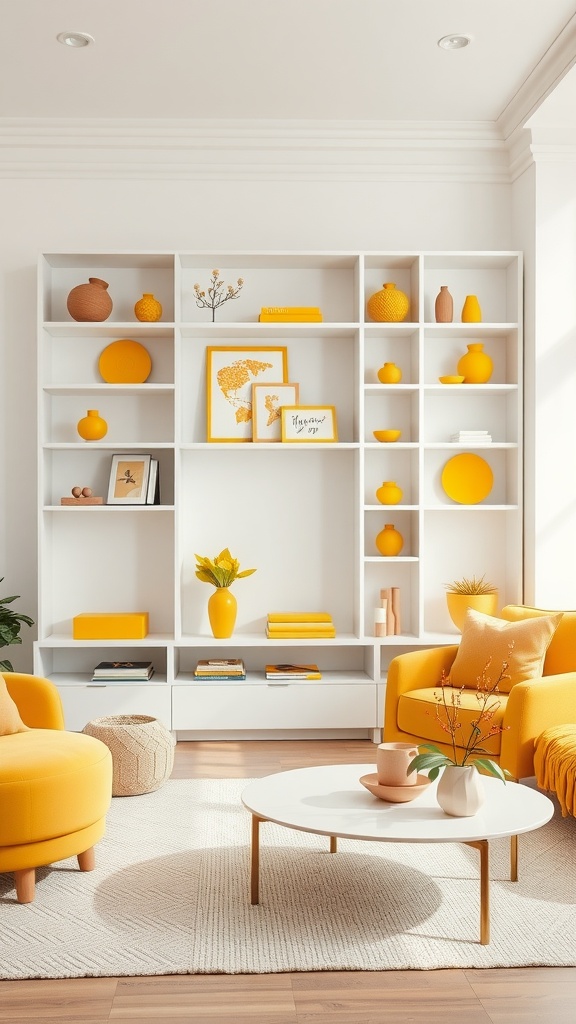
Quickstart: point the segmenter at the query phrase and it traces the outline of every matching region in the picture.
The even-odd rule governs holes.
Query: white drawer
[[[173,689],[172,722],[173,730],[223,730],[346,728],[375,728],[377,724],[377,685],[373,683],[338,684],[306,682],[283,685],[249,684],[174,684]]]
[[[98,717],[127,714],[146,715],[157,718],[169,729],[171,728],[171,708],[170,685],[149,685],[143,686],[136,684],[126,685],[112,684],[107,686],[70,685],[59,687],[59,691],[63,704],[66,729],[73,731],[81,731],[88,722]]]

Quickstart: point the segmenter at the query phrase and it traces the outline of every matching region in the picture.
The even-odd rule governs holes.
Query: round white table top
[[[487,799],[475,816],[463,818],[448,816],[439,806],[435,797],[437,783],[433,783],[409,803],[388,803],[372,795],[359,781],[360,777],[375,772],[375,763],[332,765],[296,769],[267,776],[251,782],[242,792],[242,804],[254,815],[290,828],[317,834],[347,838],[395,842],[462,842],[505,837],[533,830],[547,823],[553,815],[554,806],[551,800],[540,792],[524,785],[511,782],[505,784],[495,778],[481,776]]]

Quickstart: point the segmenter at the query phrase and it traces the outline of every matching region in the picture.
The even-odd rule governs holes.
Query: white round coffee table
[[[496,779],[483,776],[482,781],[486,791],[485,803],[474,817],[459,818],[446,815],[436,801],[434,782],[410,803],[396,804],[378,800],[358,782],[361,776],[374,772],[374,763],[334,765],[304,768],[270,775],[251,782],[242,793],[242,803],[252,815],[251,866],[251,904],[259,903],[259,831],[261,822],[270,821],[293,829],[330,837],[330,853],[336,853],[336,837],[371,841],[416,843],[457,842],[474,847],[480,851],[480,943],[489,943],[489,840],[511,836],[511,880],[517,880],[517,835],[545,825],[553,815],[554,805],[550,799],[537,791],[517,783],[504,784]]]

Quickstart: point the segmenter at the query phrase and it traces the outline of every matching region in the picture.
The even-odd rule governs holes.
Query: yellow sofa
[[[565,611],[546,651],[542,676],[513,684],[508,693],[499,693],[500,705],[497,720],[504,730],[490,739],[487,745],[489,756],[516,779],[535,776],[534,759],[535,742],[543,731],[553,726],[576,722],[576,611]],[[438,693],[442,673],[449,674],[458,650],[458,644],[445,647],[422,650],[397,656],[390,664],[387,679],[383,738],[385,742],[400,741],[418,744],[432,742],[449,755],[452,751],[436,721],[434,692]],[[499,614],[499,618],[514,622],[555,613],[525,606],[507,605]],[[463,710],[473,714],[477,708],[475,689],[463,692]]]
[[[94,845],[105,833],[105,815],[110,805],[112,784],[112,759],[108,746],[93,737],[65,731],[62,707],[57,688],[48,680],[26,674],[4,673],[0,680],[3,694],[0,712],[0,872],[14,872],[17,900],[21,903],[32,902],[35,894],[35,868],[77,855],[80,870],[91,870],[94,866]]]

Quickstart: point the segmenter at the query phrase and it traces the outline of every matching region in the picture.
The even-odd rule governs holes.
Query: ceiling
[[[530,94],[527,110],[554,80],[559,81],[576,59],[576,5],[573,0],[217,0],[0,0],[0,118],[98,118],[335,121],[499,122],[520,93]],[[90,33],[95,44],[79,50],[58,44],[56,35],[66,30]],[[441,36],[458,32],[472,37],[467,49],[446,52],[436,44]],[[527,87],[539,75],[537,92]]]

